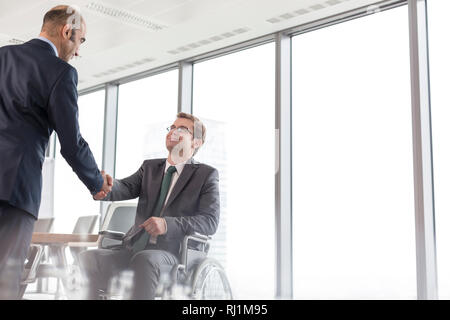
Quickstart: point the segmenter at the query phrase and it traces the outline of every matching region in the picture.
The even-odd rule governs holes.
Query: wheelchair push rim
[[[218,261],[212,258],[207,258],[201,262],[195,270],[192,276],[192,298],[198,300],[232,300],[232,295],[231,288],[223,268]]]

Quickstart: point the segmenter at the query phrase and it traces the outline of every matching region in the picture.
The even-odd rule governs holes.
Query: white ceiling
[[[87,42],[81,46],[80,57],[70,61],[79,72],[79,90],[130,75],[188,58],[217,49],[269,34],[321,18],[378,2],[374,0],[98,0],[71,0],[69,4],[79,6],[87,24]],[[64,2],[51,0],[0,0],[0,46],[27,41],[39,34],[44,14],[51,8]]]

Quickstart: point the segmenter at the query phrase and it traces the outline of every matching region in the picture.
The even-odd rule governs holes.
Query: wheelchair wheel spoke
[[[195,273],[193,281],[193,295],[192,293],[194,299],[204,299],[208,300],[212,299],[216,300],[223,299],[232,299],[231,290],[227,278],[223,269],[218,262],[213,259],[205,259],[199,266]]]

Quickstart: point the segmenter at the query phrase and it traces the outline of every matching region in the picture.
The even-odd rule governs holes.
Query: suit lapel
[[[164,211],[174,200],[188,182],[198,166],[196,163],[186,163],[181,174],[176,183],[163,210]]]
[[[148,214],[147,218],[151,216],[153,213],[154,207],[158,198],[162,182],[164,175],[165,164],[165,160],[163,161],[157,165],[152,173],[150,184],[148,188],[148,208],[150,212]]]

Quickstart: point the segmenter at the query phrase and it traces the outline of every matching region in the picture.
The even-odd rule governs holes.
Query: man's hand
[[[150,235],[155,236],[165,234],[167,230],[166,223],[164,218],[156,217],[151,217],[142,223],[139,227],[143,227]]]
[[[100,200],[106,197],[108,193],[112,190],[113,184],[113,178],[102,170],[101,173],[104,180],[104,182],[101,191],[94,195],[94,199],[96,200]]]

